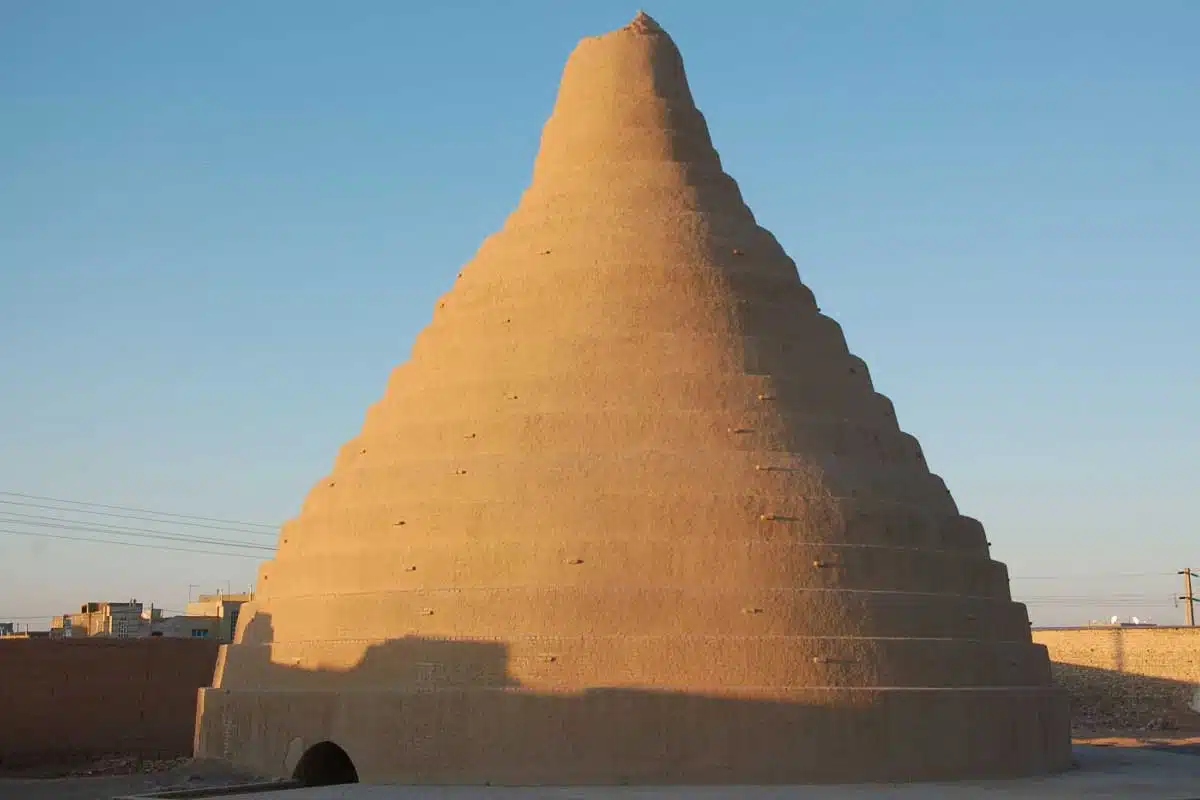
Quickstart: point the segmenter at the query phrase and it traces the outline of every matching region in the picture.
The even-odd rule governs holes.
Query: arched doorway
[[[323,741],[309,748],[300,759],[293,773],[293,778],[305,786],[324,786],[359,782],[357,772],[349,756],[342,748],[330,741]]]

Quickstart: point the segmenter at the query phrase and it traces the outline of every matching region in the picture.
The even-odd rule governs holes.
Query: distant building
[[[45,637],[49,635],[49,631],[32,631],[27,623],[23,630],[20,623],[12,622],[0,622],[0,639],[21,639]]]
[[[178,615],[163,618],[152,625],[149,635],[153,637],[180,638],[198,638],[221,639],[222,631],[222,618],[215,616],[204,616]]]
[[[162,618],[162,610],[151,607],[147,611],[139,601],[132,600],[125,602],[89,602],[81,605],[79,613],[53,617],[50,630],[51,636],[58,638],[88,637],[136,638],[149,635],[151,623]]]
[[[162,610],[151,606],[146,608],[136,600],[125,602],[89,602],[81,605],[79,613],[65,614],[53,618],[49,635],[58,638],[99,637],[126,638],[160,637],[177,638],[208,638],[224,641],[232,641],[242,604],[253,599],[253,593],[233,594],[200,595],[197,600],[188,603],[183,615],[165,616]]]
[[[48,638],[51,632],[44,630],[18,630],[14,625],[11,629],[11,632],[3,632],[7,629],[3,627],[12,623],[0,623],[0,640],[11,640],[41,638]]]
[[[244,603],[251,601],[255,597],[251,591],[247,593],[200,595],[196,601],[189,602],[185,610],[186,618],[190,619],[207,618],[217,618],[221,622],[212,636],[228,642],[232,641],[236,631],[241,608]]]

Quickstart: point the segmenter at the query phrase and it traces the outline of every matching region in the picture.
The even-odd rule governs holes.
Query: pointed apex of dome
[[[635,32],[647,34],[660,33],[664,32],[661,26],[649,15],[644,10],[639,10],[627,27]]]
[[[578,184],[580,170],[590,171],[599,186],[611,181],[611,171],[624,172],[630,165],[669,162],[677,159],[694,164],[703,162],[717,170],[721,169],[703,117],[697,109],[689,88],[682,57],[671,36],[646,13],[641,11],[625,26],[581,39],[566,62],[552,115],[544,128],[531,188],[539,188],[544,177],[550,174],[573,174],[560,180]]]

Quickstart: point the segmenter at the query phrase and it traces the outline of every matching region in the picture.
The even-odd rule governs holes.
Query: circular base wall
[[[1037,687],[1025,689],[807,689],[772,698],[716,696],[632,690],[590,690],[576,694],[544,694],[512,689],[457,689],[408,692],[242,692],[217,689],[202,690],[196,756],[225,759],[263,773],[285,777],[288,746],[298,737],[307,745],[331,741],[347,753],[363,783],[534,785],[767,784],[923,781],[1022,777],[1065,770],[1072,763],[1067,699],[1059,690]]]

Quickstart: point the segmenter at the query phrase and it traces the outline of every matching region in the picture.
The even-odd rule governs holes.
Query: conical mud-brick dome
[[[514,213],[466,265],[356,436],[282,531],[276,556],[261,568],[256,596],[202,701],[197,750],[271,773],[317,775],[349,760],[362,780],[495,783],[788,782],[1014,776],[1066,768],[1070,746],[1065,698],[1051,687],[1047,651],[1031,643],[1026,609],[1011,600],[1005,566],[992,560],[981,524],[963,516],[844,340],[839,324],[822,314],[779,243],[755,219],[717,157],[671,38],[647,16],[619,30],[580,42],[567,64],[529,185]]]

